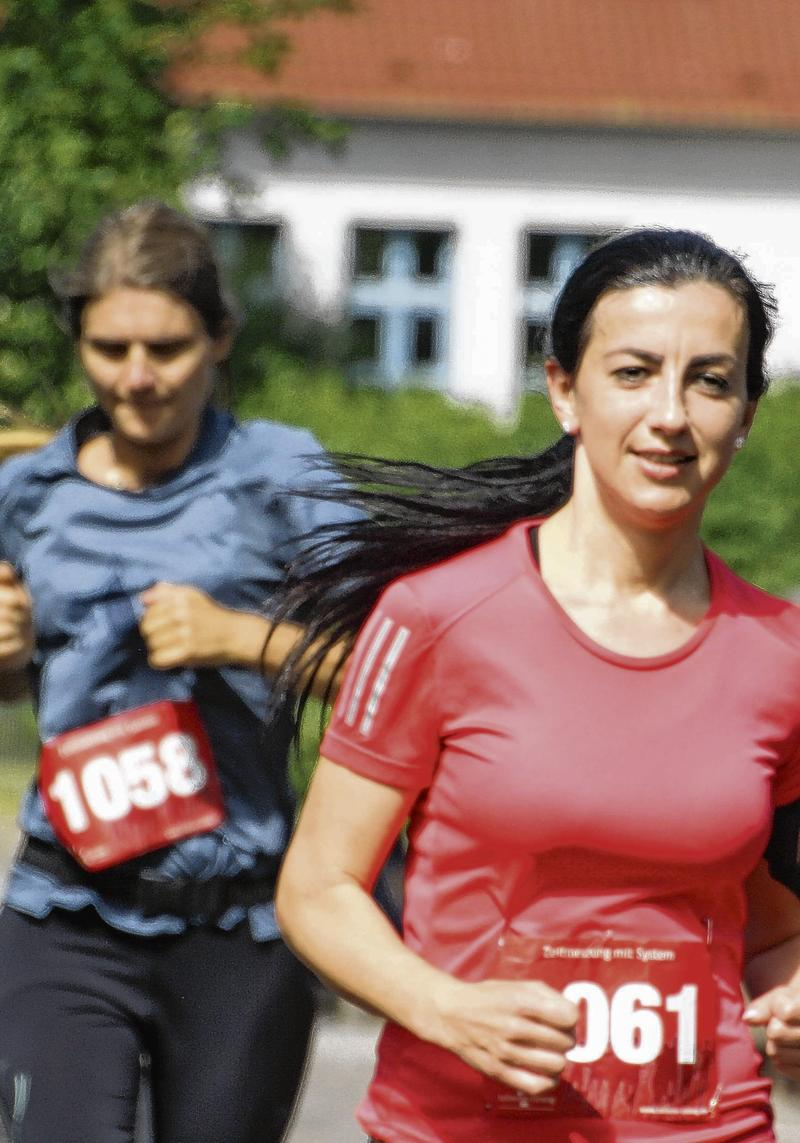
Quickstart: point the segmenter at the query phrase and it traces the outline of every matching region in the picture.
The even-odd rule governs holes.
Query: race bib
[[[487,1079],[486,1110],[494,1115],[536,1117],[601,1117],[605,1119],[695,1121],[713,1117],[719,1098],[716,1061],[717,997],[708,948],[703,942],[648,941],[586,938],[557,940],[533,939],[509,932],[501,939],[497,976],[508,979],[535,979],[544,981],[574,1002],[580,1010],[576,1046],[566,1055],[569,1061],[556,1090],[536,1098]]]
[[[38,784],[45,809],[56,836],[86,870],[98,871],[170,844],[178,839],[215,828],[224,819],[224,806],[210,745],[194,701],[159,701],[56,736],[42,746]]]

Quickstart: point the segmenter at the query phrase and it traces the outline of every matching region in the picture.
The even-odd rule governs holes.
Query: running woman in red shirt
[[[344,559],[300,568],[293,601],[314,602],[307,644],[316,655],[364,620],[278,889],[278,920],[294,949],[340,992],[387,1018],[373,1081],[358,1114],[365,1131],[386,1143],[772,1143],[768,1087],[747,1024],[765,1024],[768,1050],[790,1074],[800,1073],[800,906],[761,861],[775,808],[800,799],[800,610],[743,582],[701,543],[699,529],[706,500],[747,438],[765,382],[763,355],[771,333],[771,301],[734,257],[693,232],[650,230],[621,235],[595,250],[571,276],[556,306],[547,376],[551,401],[565,437],[539,457],[488,462],[450,474],[409,465],[353,465],[371,515],[352,528]],[[402,940],[369,898],[372,879],[406,819],[410,819]],[[742,999],[743,975],[755,999]]]

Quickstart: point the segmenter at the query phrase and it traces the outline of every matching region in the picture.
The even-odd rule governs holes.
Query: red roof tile
[[[338,116],[541,123],[576,123],[781,130],[800,129],[800,0],[358,0],[354,14],[322,12],[287,26],[294,47],[273,80],[241,62],[246,35],[237,29],[218,29],[206,36],[198,59],[173,67],[169,83],[183,100],[233,96],[265,105],[276,100],[299,100]]]

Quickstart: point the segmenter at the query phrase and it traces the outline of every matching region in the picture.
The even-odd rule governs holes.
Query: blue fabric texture
[[[257,855],[281,853],[288,841],[295,806],[286,773],[289,726],[264,730],[262,719],[268,695],[260,674],[243,668],[161,671],[150,668],[139,631],[140,593],[158,580],[196,586],[227,607],[263,613],[270,593],[305,537],[320,525],[344,520],[346,509],[328,502],[290,494],[291,488],[312,491],[331,480],[319,463],[324,455],[311,433],[262,420],[241,424],[225,412],[208,409],[192,454],[168,479],[141,492],[118,491],[92,483],[77,471],[79,443],[106,426],[102,414],[94,408],[76,418],[42,450],[10,459],[0,467],[0,557],[11,562],[33,597],[37,648],[30,672],[42,740],[158,699],[196,699],[215,753],[228,815],[217,831],[188,838],[144,861],[146,868],[162,878],[230,876],[249,868]],[[134,910],[113,905],[92,890],[55,884],[45,875],[18,865],[12,871],[6,899],[12,907],[41,918],[55,906],[76,910],[91,904],[107,922],[125,931],[142,934],[177,933],[186,923],[174,916],[145,917]],[[30,835],[57,844],[34,786],[24,798],[19,823]],[[249,909],[250,926],[256,939],[273,939],[277,933],[271,905]],[[245,909],[231,909],[218,923],[226,929],[242,921]]]

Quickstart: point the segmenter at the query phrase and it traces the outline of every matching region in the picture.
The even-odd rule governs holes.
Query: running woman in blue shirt
[[[14,1143],[132,1143],[141,1055],[150,1056],[156,1139],[163,1143],[277,1143],[284,1135],[301,1076],[312,1017],[310,980],[279,938],[272,907],[275,872],[289,837],[294,805],[287,777],[288,724],[263,725],[268,689],[260,667],[268,622],[259,612],[307,532],[341,518],[344,511],[313,496],[319,445],[305,432],[264,421],[243,425],[213,405],[215,369],[229,353],[235,326],[206,233],[183,215],[158,203],[143,203],[106,218],[91,237],[76,268],[57,285],[95,403],[41,449],[3,464],[0,474],[0,691],[6,699],[32,689],[43,747],[38,781],[25,796],[20,819],[23,835],[0,918],[0,1109]]]

